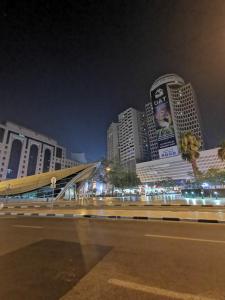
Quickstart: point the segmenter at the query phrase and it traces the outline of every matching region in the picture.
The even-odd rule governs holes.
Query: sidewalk
[[[155,211],[149,210],[129,210],[99,209],[70,209],[68,212],[68,209],[47,209],[41,210],[35,209],[31,209],[17,210],[16,209],[12,210],[0,211],[0,216],[19,216],[42,217],[61,217],[80,218],[115,219],[124,219],[131,220],[135,219],[152,220],[175,221],[203,222],[214,223],[225,223],[225,212],[218,211],[214,212],[192,211],[181,211],[159,210]]]

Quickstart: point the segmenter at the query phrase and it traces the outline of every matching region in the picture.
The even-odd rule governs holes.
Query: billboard
[[[163,84],[151,92],[151,95],[153,110],[154,119],[156,127],[158,147],[159,151],[159,157],[162,158],[178,155],[178,150],[175,133],[174,128],[173,120],[168,96],[167,85]]]

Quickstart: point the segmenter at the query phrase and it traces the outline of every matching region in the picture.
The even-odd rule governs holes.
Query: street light
[[[8,202],[9,194],[11,189],[11,185],[9,183],[6,188],[6,204]]]
[[[203,200],[204,191],[201,191],[201,194]]]

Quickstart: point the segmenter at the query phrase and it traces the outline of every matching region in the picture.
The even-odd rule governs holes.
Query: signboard
[[[51,184],[55,184],[57,179],[55,178],[57,177],[52,177],[51,180]]]
[[[50,187],[53,189],[56,188],[56,181],[57,181],[56,177],[52,177],[51,179],[51,183]]]
[[[178,155],[178,149],[176,139],[171,111],[167,89],[167,85],[163,84],[151,92],[151,95],[153,110],[154,119],[156,127],[158,147],[159,151],[159,157],[162,158]]]

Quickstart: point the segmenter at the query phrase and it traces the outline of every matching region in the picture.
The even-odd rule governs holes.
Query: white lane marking
[[[175,292],[170,290],[154,287],[136,283],[134,282],[125,281],[117,279],[109,279],[108,282],[110,284],[125,288],[148,293],[153,294],[159,296],[171,297],[172,299],[187,300],[215,300],[215,298],[211,298],[185,293]]]
[[[221,240],[216,240],[204,239],[192,238],[177,236],[171,236],[157,235],[149,234],[145,234],[146,237],[159,238],[169,239],[182,240],[193,241],[202,242],[219,243],[225,244],[225,241]]]
[[[28,228],[37,229],[41,229],[44,227],[42,226],[38,226],[24,225],[12,225],[12,227],[23,228]]]

